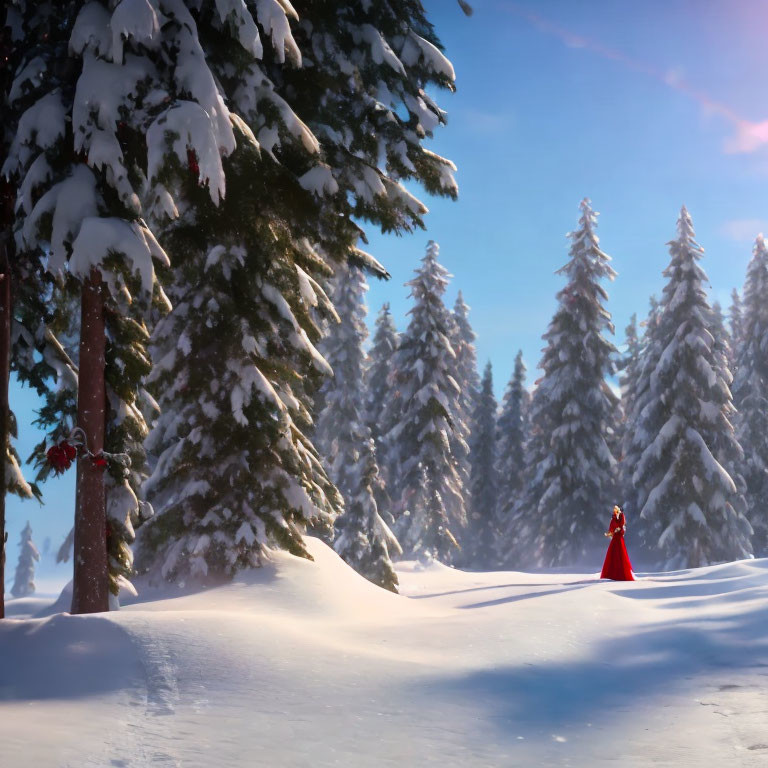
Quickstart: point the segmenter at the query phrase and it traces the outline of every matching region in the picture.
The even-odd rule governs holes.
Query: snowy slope
[[[768,757],[768,560],[746,561],[694,570],[647,576],[634,583],[597,582],[594,574],[465,573],[437,565],[401,564],[402,597],[365,583],[320,541],[310,539],[314,564],[277,552],[271,565],[226,587],[171,598],[144,590],[141,601],[105,616],[11,619],[0,624],[0,764],[3,768],[191,766],[195,767],[452,766],[766,766]],[[38,600],[9,606],[14,615],[42,608]]]

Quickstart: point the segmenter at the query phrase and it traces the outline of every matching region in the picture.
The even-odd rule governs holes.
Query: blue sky
[[[390,282],[373,282],[369,295],[371,324],[382,302],[390,301],[398,328],[404,328],[409,303],[405,286],[431,238],[440,243],[442,261],[455,276],[446,297],[451,306],[459,287],[471,307],[480,364],[493,361],[497,395],[502,393],[518,348],[522,348],[533,381],[542,346],[541,337],[555,308],[555,295],[563,281],[553,273],[568,259],[565,234],[576,226],[580,198],[588,195],[599,213],[600,244],[613,258],[618,277],[608,288],[619,344],[631,313],[645,314],[650,294],[659,292],[680,205],[685,204],[691,212],[715,298],[727,307],[731,288],[741,285],[755,235],[768,227],[768,108],[765,98],[768,69],[768,5],[760,0],[519,0],[473,0],[475,15],[466,19],[453,0],[426,0],[425,4],[457,72],[457,94],[439,94],[450,121],[428,146],[458,164],[459,202],[423,198],[430,209],[426,231],[403,237],[371,235],[368,248],[393,274]],[[8,579],[13,577],[19,531],[30,518],[38,546],[50,535],[54,550],[72,525],[74,471],[45,486],[45,507],[9,499]],[[22,431],[20,451],[25,458],[38,437],[30,425],[36,403],[30,394],[13,387],[11,397]],[[41,569],[42,581],[52,573],[50,559]]]
[[[748,1],[660,0],[638,3],[627,0],[476,0],[474,16],[468,19],[449,0],[431,0],[425,4],[457,72],[457,94],[440,93],[440,103],[449,113],[449,125],[438,131],[430,147],[457,163],[460,198],[457,203],[428,197],[427,232],[399,238],[370,235],[370,249],[392,272],[391,282],[373,284],[368,296],[373,316],[383,301],[391,301],[398,328],[406,324],[407,292],[404,286],[430,237],[440,243],[442,260],[455,277],[446,297],[451,304],[459,287],[471,308],[481,365],[490,358],[500,395],[520,347],[533,377],[540,356],[541,336],[555,308],[555,295],[563,281],[553,273],[568,259],[565,234],[577,225],[579,199],[588,195],[599,213],[600,244],[613,258],[618,277],[608,288],[619,344],[631,313],[645,314],[650,294],[659,292],[679,209],[684,202],[691,212],[715,298],[728,307],[731,288],[741,285],[755,235],[768,227],[768,149],[748,132],[768,117],[764,96],[768,57],[764,36],[768,28],[768,4]]]

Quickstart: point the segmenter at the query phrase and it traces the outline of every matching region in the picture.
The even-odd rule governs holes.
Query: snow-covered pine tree
[[[489,361],[484,370],[480,388],[477,394],[472,419],[473,428],[470,437],[470,465],[468,527],[463,540],[465,549],[464,562],[470,563],[476,568],[490,568],[496,561],[496,548],[500,535],[496,513],[498,500],[497,453],[497,404],[493,391],[492,365]]]
[[[654,545],[666,568],[694,567],[749,556],[752,530],[744,514],[745,502],[725,467],[742,455],[729,420],[733,412],[731,397],[712,333],[712,313],[703,287],[707,277],[698,263],[704,253],[696,241],[690,214],[683,206],[677,225],[677,238],[670,242],[670,263],[663,274],[669,279],[664,289],[661,315],[650,340],[651,357],[656,363],[650,378],[649,398],[632,427],[646,446],[639,458],[633,478],[641,506],[641,522],[646,543]]]
[[[388,409],[396,409],[390,418],[395,425],[386,437],[396,448],[402,514],[397,521],[396,534],[407,555],[430,554],[443,562],[451,562],[457,546],[457,535],[466,525],[464,490],[451,449],[451,439],[462,436],[454,422],[459,392],[453,373],[455,369],[455,355],[448,337],[451,319],[442,299],[450,276],[438,261],[439,246],[431,240],[415,277],[408,283],[414,303],[409,312],[411,320],[401,337],[392,372],[392,383],[399,396],[388,401]]]
[[[614,416],[617,399],[606,381],[616,349],[603,335],[614,330],[604,305],[607,295],[600,282],[614,277],[609,256],[600,249],[596,231],[596,217],[587,198],[579,204],[582,212],[578,229],[568,235],[571,240],[570,261],[558,272],[568,277],[568,283],[558,294],[558,307],[544,338],[547,343],[540,365],[544,372],[534,393],[531,409],[531,429],[525,473],[526,487],[511,522],[512,529],[516,532],[518,561],[546,567],[574,564],[594,558],[597,549],[602,548],[605,519],[615,499],[615,461],[606,442]]]
[[[366,578],[395,592],[397,581],[388,551],[400,552],[400,547],[379,512],[376,497],[387,499],[380,491],[379,472],[369,429],[364,420],[364,378],[365,356],[363,346],[368,334],[365,322],[366,310],[364,300],[368,287],[361,269],[353,265],[340,265],[332,282],[332,299],[340,320],[339,326],[325,339],[321,351],[335,373],[322,387],[324,407],[317,417],[315,435],[316,445],[327,464],[330,478],[341,493],[345,503],[345,511],[334,522],[339,534],[334,546],[341,557]],[[387,510],[382,510],[382,514],[392,519]]]
[[[661,315],[660,302],[653,295],[650,299],[649,315],[642,324],[644,331],[640,344],[638,360],[633,375],[626,368],[621,380],[621,395],[624,402],[625,426],[622,438],[621,457],[619,469],[620,487],[618,498],[623,500],[622,508],[627,516],[638,517],[645,500],[640,498],[641,490],[635,487],[633,477],[640,457],[652,439],[651,434],[639,428],[640,421],[650,415],[660,405],[655,399],[651,385],[651,379],[662,351],[658,337],[658,327]],[[639,536],[639,545],[645,545],[650,558],[654,556],[655,543],[643,542]],[[638,533],[642,534],[641,526]]]
[[[754,532],[752,543],[755,557],[768,557],[768,289],[768,248],[762,234],[756,240],[747,273],[744,291],[743,321],[740,336],[741,342],[736,351],[737,371],[733,383],[733,398],[737,413],[735,419],[737,438],[744,452],[742,472],[746,485],[746,497],[748,516]]]
[[[29,521],[21,532],[19,557],[15,573],[14,583],[10,593],[17,598],[29,596],[35,592],[34,576],[35,572],[35,564],[39,559],[39,553],[32,539],[32,531]]]
[[[523,486],[523,473],[525,458],[525,445],[527,433],[525,412],[530,396],[525,384],[526,370],[521,349],[516,355],[514,369],[503,398],[501,411],[497,424],[497,462],[496,466],[497,486],[497,503],[495,516],[500,533],[495,547],[496,563],[507,564],[511,554],[510,550],[515,537],[515,531],[510,529],[510,523]]]
[[[477,338],[469,320],[470,307],[465,302],[461,291],[458,291],[452,315],[453,320],[451,338],[456,357],[455,367],[456,372],[454,377],[462,392],[459,400],[464,420],[470,423],[481,388],[481,380],[478,372],[477,355],[475,343]]]
[[[726,326],[726,321],[720,303],[716,301],[712,304],[711,313],[711,329],[714,339],[714,349],[718,358],[718,362],[721,367],[730,371],[730,363],[733,358],[732,341],[730,334]],[[729,372],[728,376],[732,376]]]
[[[637,314],[633,314],[625,330],[625,342],[626,350],[620,358],[616,367],[619,374],[619,380],[621,407],[623,417],[618,430],[616,450],[614,454],[617,460],[621,461],[626,440],[626,434],[629,416],[632,410],[635,390],[641,360],[642,344],[638,334]]]
[[[469,321],[469,308],[459,290],[452,314],[449,338],[455,353],[454,378],[459,388],[459,396],[457,402],[457,410],[454,420],[455,434],[451,439],[451,449],[459,476],[464,487],[469,489],[471,467],[468,447],[470,435],[474,428],[473,418],[480,390],[480,378],[478,373],[477,358],[475,343],[477,337]],[[462,556],[469,557],[473,546],[471,539]]]
[[[156,465],[144,488],[157,513],[141,530],[138,567],[155,579],[178,581],[228,578],[241,569],[260,565],[266,547],[275,545],[300,556],[309,557],[301,536],[310,522],[328,530],[342,503],[306,433],[311,424],[307,381],[315,382],[330,369],[314,345],[320,333],[308,310],[320,304],[333,313],[327,298],[310,274],[317,274],[323,262],[306,243],[298,243],[271,210],[253,212],[253,201],[233,191],[258,174],[255,152],[238,149],[227,169],[230,194],[216,207],[208,208],[198,199],[165,235],[170,252],[181,254],[169,291],[175,310],[156,324],[151,347],[156,364],[149,381],[162,411],[146,443]],[[199,249],[204,234],[209,239],[205,250]],[[279,257],[273,250],[279,242],[283,249]],[[207,224],[201,229],[198,216]]]
[[[422,141],[447,119],[430,94],[439,89],[454,89],[455,75],[420,1],[408,0],[404,2],[356,0],[344,4],[301,1],[295,4],[299,19],[292,32],[303,60],[312,64],[301,68],[280,67],[280,77],[273,77],[276,92],[291,105],[321,143],[322,155],[310,170],[302,169],[302,184],[323,200],[323,243],[324,251],[333,258],[347,258],[350,240],[360,231],[351,216],[377,224],[385,231],[402,231],[421,226],[426,207],[406,190],[403,181],[420,181],[430,193],[456,197],[455,165],[425,148]],[[296,163],[267,130],[257,134],[263,146],[293,168]]]
[[[373,583],[393,592],[397,592],[398,581],[390,554],[402,554],[402,550],[396,538],[379,513],[375,498],[375,489],[378,483],[378,471],[373,440],[369,437],[365,439],[355,452],[354,463],[347,472],[347,479],[351,481],[353,489],[345,498],[346,507],[344,513],[336,518],[335,525],[337,532],[334,547],[337,553],[359,573]]]
[[[358,486],[356,464],[359,451],[370,434],[363,417],[363,375],[365,360],[364,344],[367,338],[365,295],[368,289],[363,271],[354,265],[339,265],[331,282],[330,296],[339,318],[338,326],[334,327],[317,347],[334,372],[332,376],[325,380],[320,391],[325,407],[316,415],[314,436],[315,444],[327,467],[331,479],[346,501]]]
[[[175,105],[169,93],[192,73],[170,64],[178,41],[170,31],[181,27],[178,22],[164,26],[161,35],[158,11],[150,4],[67,1],[56,5],[16,0],[13,7],[15,26],[28,42],[42,40],[43,49],[28,44],[18,80],[30,105],[23,110],[3,173],[17,179],[19,235],[17,245],[24,254],[47,251],[46,269],[58,280],[57,290],[81,299],[78,399],[78,426],[83,429],[90,456],[84,454],[78,464],[73,611],[82,612],[106,610],[109,592],[115,594],[131,572],[129,543],[133,536],[132,524],[141,515],[132,480],[142,470],[139,461],[129,471],[120,453],[136,458],[145,427],[136,406],[140,379],[148,372],[146,315],[152,300],[163,301],[154,273],[153,260],[168,261],[145,222],[141,200],[146,162],[146,134],[151,121]]]
[[[732,354],[730,362],[731,371],[735,376],[736,370],[738,352],[743,342],[744,326],[742,298],[737,288],[733,288],[731,295],[731,304],[728,314],[728,321],[731,344],[731,350]]]
[[[742,472],[744,455],[737,445],[733,445],[732,435],[730,431],[723,432],[717,424],[711,434],[705,436],[706,441],[713,446],[713,454],[722,464],[734,482],[739,499],[740,511],[746,512],[746,485]],[[721,306],[717,301],[712,304],[711,325],[711,331],[714,340],[713,351],[718,376],[723,380],[731,393],[733,377],[730,367],[734,356],[730,334],[726,328],[725,321]],[[730,422],[736,427],[734,405],[730,406],[731,417]]]
[[[394,478],[390,479],[389,465],[387,460],[388,448],[381,437],[389,430],[383,423],[387,401],[393,394],[388,375],[392,369],[394,357],[399,341],[399,337],[390,310],[390,303],[384,303],[377,318],[372,343],[368,355],[365,373],[365,420],[374,441],[377,459],[380,466],[381,479],[389,495],[389,485],[394,485]]]
[[[445,115],[423,91],[429,86],[453,88],[453,72],[419,4],[370,4],[361,0],[347,5],[258,3],[255,14],[242,4],[217,3],[193,8],[185,22],[215,76],[214,92],[226,98],[239,143],[238,152],[225,162],[228,193],[219,210],[200,197],[194,181],[159,172],[155,181],[156,217],[180,215],[164,227],[164,239],[175,266],[171,292],[176,310],[155,334],[155,357],[165,361],[154,382],[164,411],[149,444],[159,458],[148,489],[163,512],[146,530],[143,565],[168,577],[219,572],[228,575],[238,568],[258,563],[263,548],[271,542],[308,557],[300,536],[310,518],[328,525],[340,507],[337,493],[326,477],[308,437],[310,396],[328,367],[314,347],[321,334],[315,315],[334,313],[318,284],[331,273],[328,265],[348,260],[381,277],[387,272],[356,246],[362,232],[354,219],[368,219],[388,232],[420,227],[425,207],[404,189],[402,180],[420,180],[430,192],[455,196],[454,165],[421,146]],[[194,180],[205,178],[197,154],[192,165]],[[187,321],[202,314],[206,329]],[[199,379],[199,370],[209,371],[211,385]],[[219,478],[232,478],[225,488]],[[261,34],[272,43],[262,46]]]
[[[5,516],[6,494],[11,493],[25,499],[40,496],[37,486],[26,481],[21,471],[19,458],[13,443],[17,435],[16,419],[10,407],[8,395],[10,374],[14,366],[13,339],[18,330],[17,307],[23,303],[23,295],[31,292],[40,293],[39,272],[33,273],[30,268],[39,265],[39,252],[37,258],[24,261],[17,258],[14,236],[16,201],[16,184],[4,174],[0,178],[0,446],[4,446],[4,465],[0,477],[0,618],[4,618],[5,568],[4,546],[6,541]],[[3,116],[0,132],[0,168],[6,164],[18,126],[18,120],[26,86],[26,80],[17,76],[24,53],[24,41],[12,7],[8,7],[0,22],[0,112]]]

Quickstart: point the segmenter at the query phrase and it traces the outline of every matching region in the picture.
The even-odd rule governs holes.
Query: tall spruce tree
[[[525,459],[525,446],[527,434],[525,412],[530,396],[525,384],[526,378],[526,369],[521,349],[516,356],[514,369],[503,398],[501,411],[497,424],[497,463],[496,467],[497,493],[496,520],[500,533],[496,547],[496,561],[501,564],[507,564],[510,560],[512,545],[516,532],[510,528],[514,510],[523,488],[523,474]]]
[[[42,248],[32,249],[23,246],[20,241],[22,220],[16,211],[29,206],[34,190],[34,175],[22,189],[19,174],[11,171],[11,153],[21,118],[40,96],[40,77],[45,74],[45,65],[63,40],[53,20],[58,9],[53,3],[39,3],[33,8],[23,3],[6,3],[0,22],[0,109],[4,117],[0,132],[0,166],[3,170],[0,179],[0,272],[0,436],[0,444],[6,444],[5,471],[0,476],[0,545],[5,540],[5,493],[12,493],[23,498],[41,497],[37,483],[28,483],[23,477],[13,441],[16,437],[16,421],[8,400],[9,375],[13,371],[22,382],[32,385],[43,398],[51,395],[53,370],[48,363],[51,347],[45,341],[50,315],[52,278],[45,270],[46,255]],[[4,573],[0,570],[0,619],[3,615]]]
[[[14,582],[10,593],[17,598],[29,596],[35,592],[34,576],[35,572],[35,564],[40,558],[38,550],[32,540],[32,530],[28,521],[21,534],[19,557],[15,573]]]
[[[735,375],[737,362],[738,352],[743,342],[744,328],[743,305],[742,298],[738,290],[734,288],[731,294],[731,304],[728,314],[728,321],[731,343],[732,356],[730,361],[731,365],[731,372]]]
[[[668,278],[661,304],[663,309],[650,341],[655,368],[651,374],[649,398],[633,428],[645,445],[633,477],[641,509],[641,520],[646,544],[655,549],[667,568],[694,567],[748,556],[752,530],[745,516],[745,501],[725,467],[742,455],[729,420],[733,413],[731,395],[712,332],[713,317],[703,286],[707,277],[698,263],[704,251],[696,242],[691,217],[683,206],[677,225],[677,238],[670,242],[670,263],[663,274]]]
[[[401,515],[397,522],[396,534],[407,555],[430,554],[444,562],[450,562],[456,553],[457,535],[466,525],[463,485],[451,449],[452,439],[463,440],[461,429],[454,421],[458,408],[459,389],[454,377],[455,355],[448,336],[452,318],[442,299],[450,276],[437,260],[439,249],[437,243],[430,241],[415,278],[408,282],[414,302],[408,327],[401,337],[392,375],[393,387],[399,395],[388,402],[395,424],[386,438],[397,448],[396,460],[398,471]]]
[[[390,310],[390,304],[385,302],[379,313],[365,371],[365,420],[374,441],[378,462],[380,466],[380,477],[386,489],[394,481],[390,479],[390,469],[388,459],[388,448],[382,436],[389,430],[384,421],[387,400],[393,395],[389,378],[398,344],[399,338]]]
[[[743,470],[748,516],[754,532],[753,553],[760,558],[768,555],[768,264],[768,248],[762,234],[756,240],[747,273],[744,291],[744,307],[742,331],[736,352],[737,370],[733,384],[733,397],[737,413],[735,419],[737,437],[744,452]]]
[[[397,581],[388,552],[400,553],[400,547],[382,515],[392,519],[387,510],[379,510],[376,498],[386,498],[380,491],[379,472],[369,428],[364,419],[364,382],[365,354],[363,348],[368,332],[365,323],[366,312],[364,298],[368,287],[361,269],[355,266],[340,266],[332,282],[332,298],[340,320],[339,327],[327,337],[321,348],[335,375],[322,386],[324,407],[317,417],[315,436],[318,449],[326,461],[331,479],[343,497],[346,509],[334,522],[339,535],[334,545],[341,557],[366,578],[392,591],[396,591]]]
[[[43,251],[45,269],[56,279],[57,302],[80,302],[77,421],[85,444],[77,467],[73,612],[103,611],[131,572],[130,541],[142,511],[136,495],[142,472],[142,440],[147,428],[137,406],[142,378],[148,373],[146,317],[153,300],[161,305],[164,299],[155,278],[153,262],[167,263],[167,258],[145,223],[142,196],[145,188],[146,134],[153,119],[178,105],[169,94],[179,84],[188,104],[195,103],[182,81],[193,73],[173,65],[184,31],[181,21],[162,27],[155,7],[71,0],[57,5],[16,0],[13,7],[16,28],[29,44],[19,79],[26,100],[3,172],[16,181],[18,202],[16,247],[22,260],[30,261]]]
[[[366,324],[365,294],[368,288],[363,272],[357,267],[340,265],[331,283],[330,296],[339,318],[338,326],[333,327],[318,347],[333,371],[333,376],[326,379],[321,388],[324,407],[317,415],[314,435],[316,447],[325,460],[331,480],[345,499],[350,498],[358,483],[356,468],[358,454],[370,434],[363,416],[363,374],[365,362],[364,344],[368,336]]]
[[[356,246],[363,233],[355,220],[367,219],[384,230],[402,232],[421,225],[426,208],[403,187],[403,180],[419,181],[432,193],[455,197],[454,165],[424,148],[422,143],[446,117],[431,99],[421,97],[427,86],[453,88],[453,72],[419,3],[373,4],[360,1],[347,4],[258,4],[256,8],[223,4],[190,7],[186,24],[212,77],[212,92],[227,105],[224,115],[234,127],[236,150],[220,161],[219,152],[196,150],[178,163],[158,150],[150,179],[153,185],[153,214],[175,267],[167,282],[175,310],[156,330],[152,348],[161,365],[152,383],[163,412],[148,443],[157,461],[147,489],[160,513],[142,535],[142,567],[166,577],[225,575],[259,562],[264,548],[273,543],[308,557],[300,535],[311,520],[327,528],[342,506],[309,438],[311,396],[330,369],[315,347],[321,336],[320,318],[334,315],[320,285],[335,265],[348,261],[384,278],[386,270]],[[221,166],[228,194],[217,206],[203,194],[205,178],[218,180]],[[171,126],[157,125],[157,138],[174,143]]]
[[[731,364],[734,358],[733,340],[726,326],[726,321],[720,303],[716,301],[712,304],[711,329],[714,339],[714,350],[720,367],[727,370],[726,378],[732,377]]]
[[[470,308],[465,302],[459,290],[452,314],[449,338],[455,353],[455,366],[453,375],[459,388],[459,394],[454,422],[455,434],[451,439],[451,449],[459,476],[465,488],[469,488],[471,469],[469,450],[469,439],[474,427],[473,419],[480,391],[480,378],[478,374],[477,357],[475,342],[477,337],[469,321]],[[467,541],[468,547],[463,556],[471,557],[470,553],[473,547],[472,541]]]
[[[628,325],[625,329],[625,340],[626,350],[619,360],[617,367],[619,375],[620,398],[622,409],[622,419],[618,429],[616,449],[613,453],[619,462],[623,455],[629,416],[632,410],[642,350],[642,344],[638,334],[637,315],[633,314]]]
[[[470,436],[470,475],[468,501],[469,510],[467,532],[464,538],[466,550],[464,561],[478,568],[490,568],[495,562],[499,531],[496,513],[498,498],[497,453],[497,404],[493,391],[492,367],[489,361],[484,370],[472,417],[473,430]]]
[[[517,557],[519,562],[548,567],[579,563],[594,558],[597,549],[602,547],[602,532],[614,498],[615,482],[615,461],[607,444],[617,401],[605,378],[612,371],[612,358],[616,350],[603,334],[614,330],[604,305],[607,295],[600,281],[614,278],[609,256],[600,249],[596,231],[596,214],[585,198],[580,206],[582,212],[578,229],[570,234],[570,260],[558,273],[568,277],[568,283],[558,294],[558,308],[544,337],[547,343],[540,366],[544,373],[534,393],[531,409],[531,430],[526,467],[526,488],[511,523],[518,535]]]
[[[637,517],[646,499],[641,498],[642,489],[635,487],[634,474],[640,457],[646,449],[651,438],[651,434],[637,427],[642,420],[658,406],[651,385],[651,379],[662,350],[658,338],[658,327],[661,315],[661,307],[657,297],[651,296],[649,314],[643,323],[644,331],[641,341],[641,347],[634,373],[631,377],[627,369],[622,379],[622,388],[621,395],[625,402],[625,427],[623,432],[620,467],[619,466],[620,486],[619,496],[623,501],[623,508],[627,517]],[[653,557],[654,543],[647,543],[651,552],[642,553]],[[640,537],[638,541],[640,546],[647,544]],[[642,534],[641,526],[638,533]]]
[[[470,307],[465,303],[461,290],[459,290],[452,314],[451,339],[455,354],[455,378],[460,389],[461,393],[459,400],[462,420],[470,424],[481,388],[481,381],[478,373],[477,356],[475,343],[477,336],[472,327],[469,318]]]

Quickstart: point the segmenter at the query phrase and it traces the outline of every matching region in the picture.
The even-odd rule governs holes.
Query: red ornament
[[[58,444],[51,447],[46,453],[47,459],[53,468],[56,474],[60,474],[69,469],[77,454],[77,449],[73,446],[65,439]]]
[[[102,453],[97,456],[91,456],[94,466],[99,467],[107,467],[107,461],[104,457]]]
[[[196,180],[199,179],[199,175],[200,171],[196,153],[194,149],[188,147],[187,152],[188,167],[190,171],[194,176]]]

